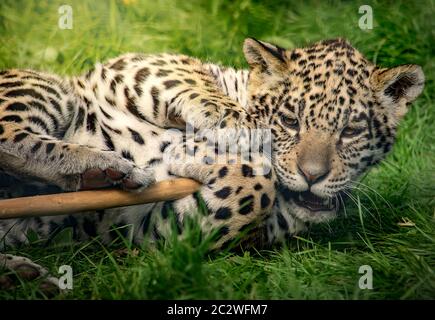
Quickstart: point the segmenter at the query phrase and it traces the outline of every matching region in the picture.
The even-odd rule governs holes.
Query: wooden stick
[[[33,216],[44,216],[68,214],[92,210],[96,210],[163,201],[180,199],[197,191],[201,184],[191,179],[179,178],[178,179],[163,181],[149,187],[139,193],[131,192],[115,189],[94,190],[55,194],[26,197],[3,200],[0,200],[0,219],[28,217]]]

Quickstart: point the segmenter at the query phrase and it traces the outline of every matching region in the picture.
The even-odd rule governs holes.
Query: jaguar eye
[[[341,133],[341,137],[346,138],[351,138],[359,135],[363,130],[363,128],[349,127],[347,127],[343,129]]]
[[[281,122],[284,126],[292,129],[297,130],[299,129],[299,123],[297,119],[296,118],[292,118],[285,116],[281,116]]]

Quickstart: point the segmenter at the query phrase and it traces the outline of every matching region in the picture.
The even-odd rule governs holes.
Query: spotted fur
[[[43,217],[0,221],[0,232],[4,245],[15,245],[26,241],[26,233],[32,229],[43,237],[49,237],[67,227],[72,227],[75,239],[82,240],[99,235],[105,242],[113,239],[113,227],[121,228],[123,234],[138,242],[166,237],[168,230],[168,216],[174,215],[181,233],[185,215],[196,215],[199,202],[203,199],[210,215],[198,217],[204,230],[219,228],[221,235],[216,247],[226,244],[242,231],[254,226],[255,234],[251,239],[261,245],[281,240],[305,229],[307,223],[328,221],[338,214],[338,199],[366,169],[383,159],[393,144],[398,123],[406,112],[409,104],[422,92],[425,77],[419,65],[405,65],[387,69],[377,67],[367,60],[347,42],[341,39],[322,41],[307,47],[288,50],[250,38],[244,41],[244,51],[250,70],[237,70],[203,62],[187,56],[165,54],[155,55],[127,54],[96,66],[82,76],[63,79],[57,76],[29,70],[8,70],[0,73],[0,166],[3,172],[3,181],[20,180],[19,184],[6,183],[5,195],[16,196],[23,192],[15,187],[32,186],[30,192],[38,193],[34,181],[56,186],[63,190],[75,190],[120,183],[126,189],[135,189],[178,176],[193,178],[203,183],[200,193],[175,201],[113,209],[71,216]],[[206,141],[196,141],[190,147],[186,142],[186,131],[166,130],[170,128],[184,129],[190,126],[196,131],[209,128],[270,128],[273,139],[270,171],[264,175],[253,175],[255,164],[265,162],[265,158],[248,159],[248,163],[237,160],[226,164],[218,164],[207,158]],[[203,162],[193,164],[187,162],[167,163],[163,158],[168,153],[175,157],[185,154],[202,156]],[[95,175],[103,180],[103,185],[88,183]]]

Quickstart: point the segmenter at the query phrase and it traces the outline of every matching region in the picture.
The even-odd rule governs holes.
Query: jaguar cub
[[[156,55],[126,54],[95,67],[82,76],[67,78],[30,70],[8,70],[0,73],[0,165],[5,196],[19,196],[25,190],[36,193],[40,185],[52,185],[67,191],[118,185],[133,192],[158,181],[180,177],[192,178],[204,183],[199,193],[174,201],[134,206],[68,216],[42,217],[0,221],[0,234],[3,249],[26,242],[30,230],[47,239],[65,228],[72,228],[75,239],[82,240],[97,236],[107,243],[113,239],[112,226],[121,228],[123,234],[137,243],[159,239],[168,235],[168,216],[175,216],[181,235],[185,216],[197,215],[204,232],[218,228],[220,236],[215,248],[225,245],[244,230],[254,226],[255,233],[249,235],[257,246],[274,243],[305,229],[307,224],[327,221],[337,216],[344,189],[349,189],[361,173],[384,157],[393,144],[398,123],[406,113],[408,106],[423,91],[424,74],[418,65],[404,65],[392,68],[379,68],[368,61],[346,41],[341,39],[321,41],[307,47],[287,50],[249,37],[242,47],[250,70],[238,70],[204,62],[183,55],[161,54]],[[205,139],[188,139],[189,127],[195,134],[210,129],[243,131],[261,129],[271,133],[270,152],[243,155],[237,149],[233,161],[220,162],[213,158],[222,151]],[[7,267],[18,271],[24,265],[40,274],[45,273],[29,261],[3,254],[0,259]],[[208,216],[199,215],[196,209],[201,197],[208,208]],[[183,159],[187,155],[198,157],[198,161],[165,161],[167,154],[173,159]],[[233,142],[245,145],[248,134],[239,134]],[[258,163],[266,170],[261,174],[257,174]]]

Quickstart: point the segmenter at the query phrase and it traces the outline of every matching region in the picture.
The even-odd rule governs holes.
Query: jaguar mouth
[[[313,212],[324,211],[336,211],[338,204],[336,198],[323,198],[316,195],[309,191],[305,191],[303,192],[294,192],[293,191],[294,195],[293,199],[296,205],[303,207]]]
[[[280,208],[293,216],[303,222],[316,223],[314,224],[330,221],[338,216],[340,204],[343,200],[343,195],[339,192],[331,196],[321,197],[308,190],[306,191],[294,191],[285,186],[280,185],[279,191],[282,196],[283,204]],[[280,201],[277,205],[281,206]]]

